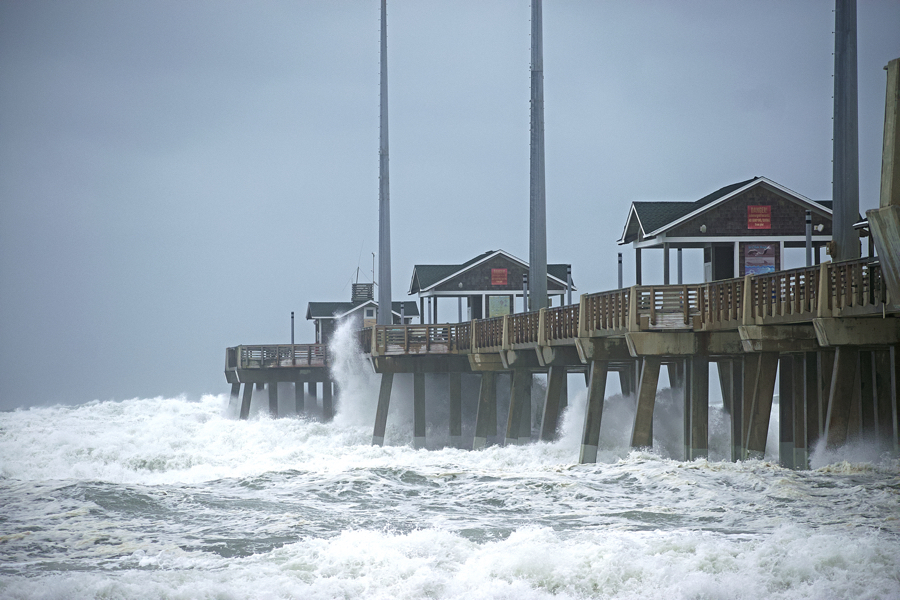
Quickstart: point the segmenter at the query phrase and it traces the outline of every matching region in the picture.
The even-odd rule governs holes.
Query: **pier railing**
[[[329,354],[325,344],[300,344],[298,345],[253,345],[232,347],[226,350],[226,369],[247,369],[299,367],[321,367],[328,366],[329,360]]]
[[[743,315],[743,324],[754,324],[809,321],[817,315],[819,279],[822,267],[814,266],[747,277],[744,285],[745,295],[746,311]]]
[[[477,352],[499,352],[503,344],[503,329],[504,317],[495,317],[486,319],[472,321],[473,331],[473,346],[470,351]]]
[[[637,309],[633,312],[639,320],[631,326],[637,330],[652,330],[693,329],[692,317],[701,315],[698,302],[700,285],[681,285],[679,286],[635,286],[632,299]]]
[[[555,341],[571,340],[578,337],[578,329],[580,305],[577,304],[563,306],[544,309],[543,314],[543,339],[538,340],[544,344],[551,345]]]
[[[887,290],[878,261],[865,258],[699,284],[660,286],[639,286],[585,295],[576,304],[456,324],[376,326],[359,331],[360,343],[365,351],[388,355],[401,354],[489,353],[548,345],[571,343],[574,338],[616,336],[639,331],[697,331],[735,329],[740,326],[811,322],[814,318],[877,314],[885,308]],[[267,355],[249,360],[285,360]],[[302,354],[291,360],[304,360]]]
[[[700,287],[698,302],[700,317],[700,323],[703,329],[733,329],[742,323],[742,309],[744,278],[736,278],[706,283]]]
[[[887,301],[887,288],[884,280],[880,263],[867,259],[832,263],[825,274],[825,280],[822,286],[824,301],[820,316],[851,316],[876,312]]]
[[[621,334],[628,330],[631,287],[616,290],[583,295],[581,302],[581,312],[583,316],[582,336],[605,335]]]
[[[459,352],[458,344],[460,324],[424,324],[422,325],[399,325],[377,326],[368,329],[371,333],[369,337],[370,351],[378,355],[431,354],[446,354]]]
[[[527,312],[510,315],[507,318],[507,333],[506,346],[510,349],[516,349],[524,347],[534,347],[538,342],[539,334],[540,312]]]

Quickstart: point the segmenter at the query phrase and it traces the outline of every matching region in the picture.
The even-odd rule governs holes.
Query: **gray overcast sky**
[[[298,314],[298,341],[312,341],[313,329],[303,318],[308,301],[345,300],[358,265],[368,279],[377,245],[379,20],[378,0],[269,2],[179,1],[5,1],[0,4],[0,409],[33,404],[225,392],[224,348],[236,344],[288,342],[290,310]],[[570,263],[580,292],[616,287],[616,242],[633,200],[694,200],[724,185],[760,174],[813,199],[831,199],[833,2],[820,2],[601,2],[546,0],[544,6],[548,259]],[[528,199],[530,11],[528,0],[392,0],[388,6],[393,284],[395,299],[405,298],[413,263],[460,263],[490,248],[528,257]],[[861,203],[863,210],[877,204],[887,60],[900,56],[900,2],[860,0],[858,10]],[[687,276],[701,278],[699,258],[688,256]],[[633,279],[633,252],[625,249],[626,285]],[[644,260],[662,272],[654,252]]]

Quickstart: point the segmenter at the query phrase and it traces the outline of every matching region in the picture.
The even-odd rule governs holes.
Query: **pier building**
[[[806,244],[805,212],[809,211],[811,219],[811,248],[817,265],[820,261],[820,251],[832,238],[832,201],[814,201],[764,177],[754,177],[722,188],[692,202],[652,201],[637,201],[632,203],[619,244],[631,243],[635,253],[635,282],[642,285],[642,249],[661,249],[663,254],[663,284],[681,283],[680,273],[677,281],[670,281],[670,250],[676,249],[680,266],[682,248],[702,248],[704,253],[704,281],[711,281],[772,272],[783,269],[785,248],[804,248]]]

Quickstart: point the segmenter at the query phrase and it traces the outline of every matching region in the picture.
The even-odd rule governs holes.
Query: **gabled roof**
[[[409,295],[429,290],[462,273],[498,255],[504,256],[510,260],[520,263],[523,267],[528,268],[528,263],[501,249],[485,252],[461,264],[453,265],[414,265],[409,291]],[[548,264],[547,268],[548,276],[565,285],[567,277],[568,264]]]
[[[622,235],[618,241],[619,244],[629,243],[639,238],[641,232],[644,238],[652,238],[684,221],[712,208],[757,185],[765,183],[802,203],[813,205],[827,213],[831,213],[831,201],[813,201],[764,177],[757,176],[748,180],[728,185],[694,202],[644,201],[633,201]]]
[[[367,306],[372,306],[377,308],[378,304],[374,299],[363,302],[309,302],[306,315],[306,320],[321,319],[340,319]],[[405,317],[414,317],[419,316],[418,307],[416,301],[394,301],[392,304],[392,313],[400,317],[402,305]]]

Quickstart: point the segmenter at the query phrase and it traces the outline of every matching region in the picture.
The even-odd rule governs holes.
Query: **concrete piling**
[[[461,382],[461,373],[457,372],[452,372],[448,374],[449,400],[449,425],[450,443],[452,447],[461,448],[462,426]]]
[[[779,463],[782,467],[790,469],[795,468],[794,460],[795,438],[795,405],[801,403],[802,398],[795,398],[794,391],[794,358],[790,355],[783,355],[779,359]]]
[[[230,398],[229,396],[228,412],[230,413],[232,409],[230,408],[237,403],[240,392],[240,382],[233,382],[231,385]]]
[[[296,415],[302,415],[305,410],[305,406],[304,387],[302,382],[295,382],[294,385],[295,409]]]
[[[269,408],[269,412],[272,417],[278,417],[278,386],[277,382],[269,382],[266,386],[268,390]]]
[[[809,401],[806,392],[806,355],[796,353],[793,357],[793,383],[792,390],[794,403],[793,408],[794,429],[793,438],[793,469],[808,469],[808,450],[809,446],[807,426],[808,421],[806,413],[806,409]]]
[[[643,358],[637,392],[637,403],[633,425],[631,440],[631,446],[636,448],[645,447],[652,447],[652,423],[660,368],[661,364],[659,356],[647,356]]]
[[[595,360],[590,363],[588,394],[579,460],[581,464],[596,462],[605,391],[608,375],[608,361],[602,360]]]
[[[682,382],[684,387],[685,451],[685,459],[708,458],[708,418],[709,396],[709,357],[701,355],[695,355],[687,359],[684,363]]]
[[[857,379],[857,355],[858,351],[855,347],[843,346],[838,346],[835,354],[834,363],[828,395],[825,429],[826,448],[835,448],[846,442],[849,434],[852,407],[855,383]]]
[[[477,450],[485,448],[489,437],[497,436],[496,387],[496,374],[492,371],[486,371],[481,373],[481,384],[476,417],[475,435],[472,449]]]
[[[333,420],[334,415],[333,392],[332,383],[329,379],[323,382],[322,399],[322,407],[323,419],[327,422]]]
[[[245,383],[242,398],[240,417],[241,420],[248,420],[253,388],[254,387],[252,383]]]
[[[547,390],[545,398],[541,428],[541,441],[552,441],[556,439],[562,392],[563,392],[563,381],[566,376],[566,372],[564,367],[558,367],[550,366],[547,378]]]
[[[376,413],[372,445],[383,446],[386,427],[386,422],[392,388],[393,377],[393,373],[385,372],[381,376],[379,395]]]
[[[530,418],[529,421],[529,428],[526,433],[522,428],[522,414],[523,408],[527,403],[530,412],[531,371],[524,369],[515,369],[512,374],[510,406],[508,417],[505,445],[515,445],[524,442],[526,436],[530,437]]]
[[[413,393],[414,433],[413,446],[417,449],[424,449],[426,446],[426,426],[425,403],[425,373],[417,373],[413,373]]]
[[[778,352],[760,352],[758,356],[756,374],[756,381],[751,409],[748,411],[749,423],[747,427],[746,449],[748,458],[760,458],[764,456],[778,365]]]

